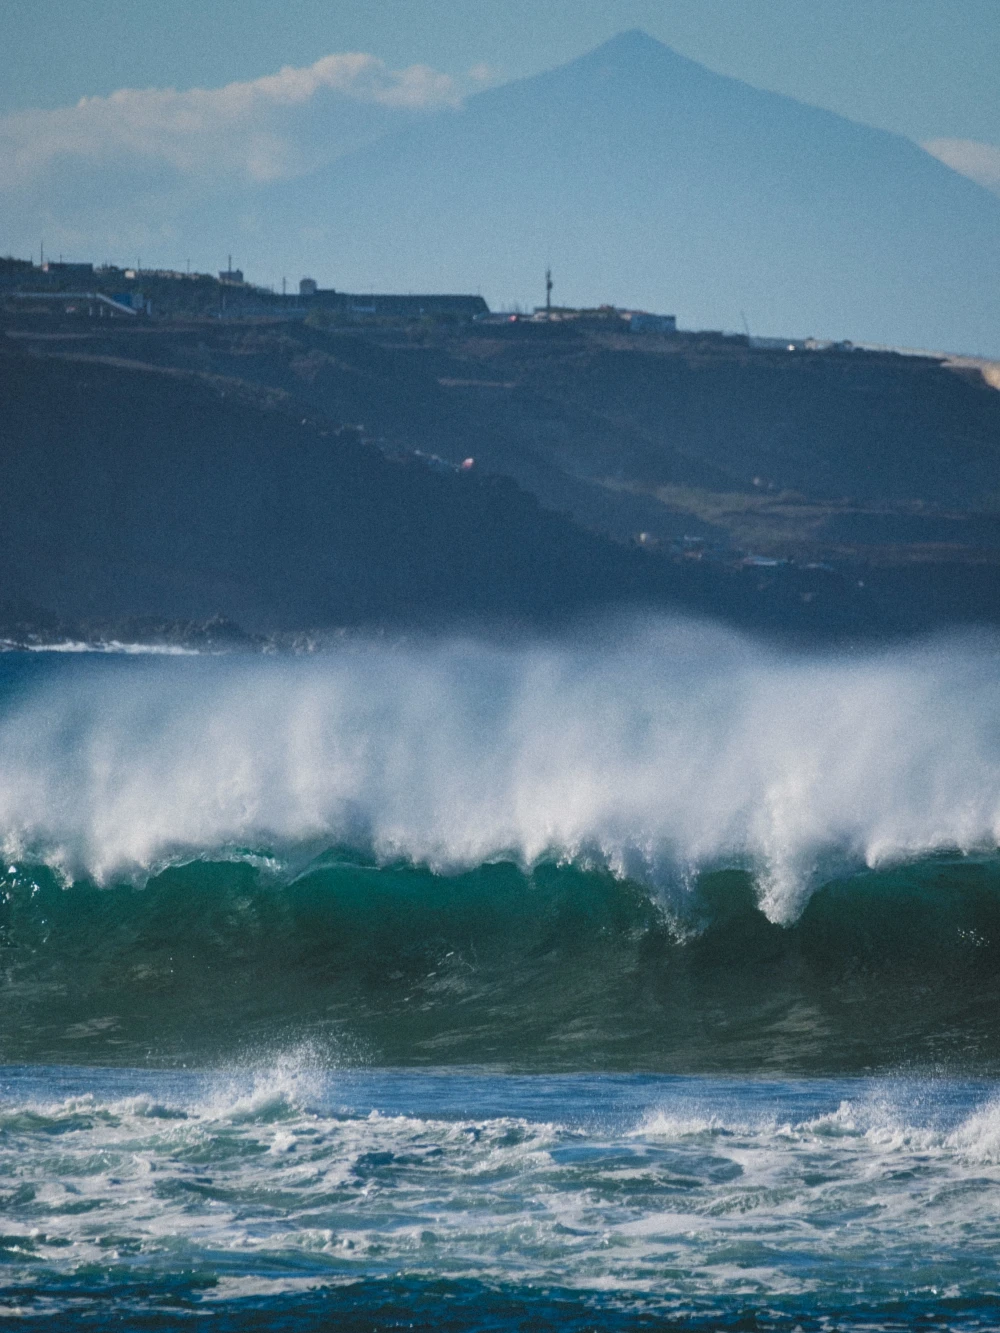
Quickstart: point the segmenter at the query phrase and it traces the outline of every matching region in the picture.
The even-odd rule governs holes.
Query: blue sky
[[[232,248],[255,281],[279,282],[300,260],[254,243],[264,188],[322,171],[338,157],[424,115],[445,112],[479,89],[557,66],[636,26],[710,69],[914,140],[959,171],[1000,195],[1000,0],[31,0],[0,0],[0,253],[37,254],[41,239],[50,255],[212,270]],[[524,300],[529,292],[512,289],[490,295]],[[419,287],[428,276],[414,272],[408,281]]]
[[[996,0],[84,0],[2,0],[4,40],[0,47],[0,113],[26,107],[55,107],[124,87],[210,87],[269,74],[284,64],[307,65],[329,52],[368,51],[396,67],[422,62],[455,75],[484,62],[504,79],[533,73],[568,60],[622,30],[637,26],[713,69],[919,140],[945,135],[1000,143],[1000,3]]]

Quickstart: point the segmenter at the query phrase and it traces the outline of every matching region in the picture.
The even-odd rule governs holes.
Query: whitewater
[[[992,852],[1000,842],[1000,661],[996,641],[941,642],[849,658],[784,656],[706,627],[670,624],[575,644],[504,649],[468,641],[384,645],[359,643],[312,660],[201,659],[197,662],[99,663],[21,681],[0,722],[0,827],[7,861],[37,858],[76,878],[140,877],[171,861],[252,847],[287,861],[333,843],[367,850],[383,863],[400,857],[443,874],[504,859],[525,867],[553,858],[600,865],[654,887],[676,902],[699,869],[736,865],[754,870],[768,919],[788,923],[799,915],[811,889],[838,870],[886,865],[944,850]]]
[[[973,1083],[757,1082],[574,1075],[526,1080],[461,1070],[434,1074],[317,1072],[299,1055],[265,1073],[172,1074],[11,1070],[0,1084],[0,1164],[4,1177],[1,1311],[34,1327],[453,1329],[830,1329],[995,1328],[1000,1295],[995,1262],[1000,1174],[1000,1105],[995,1091]]]
[[[824,653],[771,646],[689,621],[633,619],[537,639],[344,637],[312,655],[0,654],[0,1312],[39,1328],[538,1329],[984,1329],[996,1327],[1000,1294],[1000,642],[980,634]]]

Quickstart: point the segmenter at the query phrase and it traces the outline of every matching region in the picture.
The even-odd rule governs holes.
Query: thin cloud
[[[1000,196],[1000,147],[986,142],[962,139],[938,138],[924,142],[921,146],[928,152],[951,168]]]
[[[122,89],[104,97],[84,97],[75,106],[49,110],[26,110],[0,118],[0,182],[8,189],[30,185],[56,165],[131,165],[141,169],[165,165],[186,177],[237,176],[252,184],[297,175],[372,138],[406,115],[459,105],[463,91],[455,79],[421,64],[394,71],[371,54],[331,54],[304,68],[284,67],[275,74],[214,89]]]

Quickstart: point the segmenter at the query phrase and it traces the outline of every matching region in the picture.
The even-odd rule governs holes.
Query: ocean
[[[0,1310],[39,1328],[163,1329],[987,1329],[1000,1323],[1000,642],[976,634],[837,652],[766,646],[702,624],[652,619],[581,626],[554,639],[343,637],[313,655],[164,655],[146,651],[5,653],[0,660]]]

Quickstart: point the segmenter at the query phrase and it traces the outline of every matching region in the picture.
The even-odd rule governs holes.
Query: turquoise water
[[[406,864],[370,865],[340,849],[285,874],[251,859],[196,861],[161,870],[143,883],[65,882],[46,866],[12,862],[0,877],[0,975],[3,987],[0,1062],[95,1063],[215,1066],[306,1041],[332,1065],[479,1063],[525,1072],[592,1070],[804,1075],[925,1070],[1000,1075],[1000,860],[948,854],[830,882],[815,890],[795,923],[774,924],[760,909],[750,873],[714,871],[691,882],[683,920],[663,911],[647,886],[600,871],[543,862],[527,872],[506,861],[447,876]]]
[[[835,658],[779,653],[697,626],[655,624],[550,644],[500,646],[481,641],[353,642],[315,659],[2,656],[0,664],[0,1311],[48,1328],[873,1329],[996,1327],[1000,1298],[1000,656],[993,640],[965,638]]]

